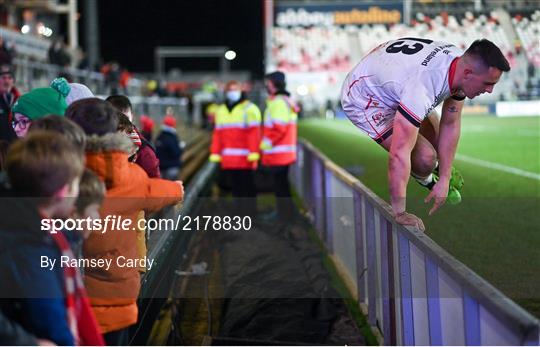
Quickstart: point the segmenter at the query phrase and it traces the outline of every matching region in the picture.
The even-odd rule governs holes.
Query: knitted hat
[[[165,116],[163,120],[163,124],[170,127],[176,128],[176,120],[174,116],[168,115],[166,116]]]
[[[65,99],[70,90],[69,86],[66,81],[65,85],[63,84],[52,87],[38,88],[34,89],[20,97],[13,106],[12,113],[19,113],[33,120],[52,114],[63,116],[67,107]]]
[[[140,118],[140,122],[142,130],[147,132],[151,133],[154,127],[154,121],[149,117],[145,115],[141,115]]]
[[[67,105],[69,105],[74,102],[81,99],[90,98],[94,97],[93,93],[86,85],[78,83],[69,83],[70,91],[66,97],[66,101]],[[51,82],[51,88],[56,83],[64,83],[59,80],[66,80],[63,78],[57,78]]]

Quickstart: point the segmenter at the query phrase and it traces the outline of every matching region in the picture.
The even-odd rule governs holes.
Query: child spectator
[[[142,167],[151,178],[160,177],[159,159],[157,159],[155,149],[149,140],[151,139],[142,136],[136,127],[134,127],[134,131],[130,136],[134,137],[138,136],[141,142],[135,162]],[[132,105],[129,99],[123,95],[111,95],[106,100],[114,106],[117,110],[126,115],[130,122],[133,124],[133,116]]]
[[[121,133],[129,137],[133,144],[133,154],[130,155],[128,159],[131,162],[136,162],[137,156],[142,143],[139,134],[135,131],[135,127],[130,121],[126,115],[118,111],[117,114],[119,121],[117,130]],[[137,223],[137,253],[139,256],[139,258],[143,258],[147,255],[146,238],[146,229],[141,227],[141,224]],[[137,218],[138,221],[144,219],[145,219],[145,211],[140,211]],[[140,266],[139,271],[146,272],[146,268]]]
[[[173,182],[149,177],[139,166],[127,160],[132,143],[126,136],[117,133],[118,123],[117,111],[108,102],[95,98],[90,98],[77,101],[70,105],[66,112],[66,116],[80,125],[87,135],[86,166],[99,176],[106,186],[106,196],[100,212],[101,219],[107,216],[120,216],[124,221],[129,219],[134,227],[140,210],[156,211],[168,205],[179,202],[183,196],[183,187],[181,181]],[[91,268],[86,271],[85,280],[93,308],[107,343],[112,345],[127,344],[128,327],[136,323],[138,314],[136,302],[140,288],[140,276],[137,267],[119,267],[116,260],[122,257],[129,259],[138,259],[136,248],[136,232],[132,230],[93,232],[85,242],[83,248],[85,259],[110,259],[112,266],[108,271]]]
[[[63,116],[67,106],[65,98],[69,93],[69,86],[66,81],[65,84],[58,84],[53,87],[37,88],[21,96],[15,103],[12,110],[14,116],[13,125],[15,132],[19,138],[24,137],[33,121],[50,114],[55,114]]]
[[[86,136],[82,128],[72,121],[61,116],[55,115],[50,115],[36,120],[30,125],[29,133],[46,130],[62,134],[67,139],[71,142],[74,148],[79,151],[81,157],[84,157],[86,141]],[[78,232],[69,232],[64,235],[70,244],[76,258],[81,258],[82,256],[81,250],[83,238]],[[84,273],[84,269],[80,268],[81,275]]]
[[[86,135],[80,126],[74,122],[62,116],[54,115],[50,115],[38,119],[33,122],[30,127],[29,132],[32,132],[36,130],[46,130],[59,133],[65,136],[80,152],[84,157],[86,141]]]
[[[99,211],[104,199],[106,191],[105,185],[95,173],[89,169],[85,169],[81,178],[79,186],[79,195],[76,201],[75,217],[85,219],[89,217],[92,219],[100,219]],[[87,232],[83,235],[85,239],[91,234]]]
[[[172,115],[168,115],[164,117],[160,132],[156,140],[156,151],[160,164],[160,168],[163,178],[171,180],[177,180],[181,166],[181,159],[182,151],[176,129],[176,118]]]
[[[3,283],[0,287],[1,297],[13,299],[2,303],[2,312],[37,338],[49,340],[59,345],[103,345],[103,340],[90,306],[78,269],[69,265],[61,266],[60,259],[75,259],[63,233],[50,228],[43,229],[43,222],[55,218],[66,218],[70,214],[79,191],[79,181],[84,165],[80,152],[62,135],[45,131],[36,131],[12,145],[7,155],[6,168],[12,191],[11,195],[18,197],[4,202],[10,205],[1,208],[0,229],[0,275]],[[50,267],[42,267],[43,257],[49,260]]]
[[[132,105],[128,97],[124,95],[112,95],[108,97],[107,96],[106,101],[110,103],[118,110],[127,116],[131,123],[132,121],[133,123],[133,116]]]
[[[89,220],[96,220],[100,218],[99,210],[104,199],[106,190],[104,184],[95,173],[88,169],[85,169],[81,178],[79,186],[79,195],[75,203],[76,208],[72,216],[76,219]],[[77,239],[75,246],[72,242],[72,248],[77,258],[83,258],[82,249],[82,242],[89,237],[91,230],[86,229]]]
[[[119,123],[118,124],[117,131],[127,136],[133,144],[132,149],[130,155],[128,159],[131,162],[136,162],[138,152],[141,146],[141,140],[139,134],[135,130],[135,126],[131,122],[126,115],[118,111],[116,114],[118,118]]]

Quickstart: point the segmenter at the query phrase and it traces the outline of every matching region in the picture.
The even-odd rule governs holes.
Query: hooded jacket
[[[138,164],[127,161],[133,143],[123,134],[111,133],[103,136],[91,136],[88,140],[86,150],[86,166],[97,174],[105,183],[107,189],[106,196],[100,211],[102,221],[108,216],[119,216],[123,220],[130,220],[133,229],[113,231],[110,224],[101,231],[94,231],[84,244],[83,252],[86,259],[102,260],[110,260],[112,265],[108,270],[102,267],[97,267],[86,269],[85,283],[91,303],[103,333],[115,331],[129,326],[137,322],[137,310],[136,301],[140,288],[140,275],[137,267],[119,267],[116,261],[122,257],[129,259],[138,259],[136,247],[136,227],[137,216],[140,211],[157,211],[165,206],[181,201],[182,193],[177,183],[156,178],[150,178]]]

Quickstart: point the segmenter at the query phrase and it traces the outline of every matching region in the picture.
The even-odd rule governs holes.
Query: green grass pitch
[[[428,216],[429,206],[422,202],[428,192],[414,181],[410,180],[408,190],[408,210],[422,218],[426,226],[426,233],[450,253],[536,316],[540,316],[540,117],[525,117],[499,118],[484,116],[463,116],[461,136],[454,165],[464,175],[465,185],[462,193],[463,203],[454,206],[446,205],[433,216]],[[320,119],[308,119],[299,122],[299,136],[308,140],[339,165],[357,174],[359,179],[383,199],[389,201],[387,178],[387,153],[347,120],[328,121]]]

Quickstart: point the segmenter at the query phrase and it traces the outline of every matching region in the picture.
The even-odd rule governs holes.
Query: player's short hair
[[[492,42],[486,39],[482,39],[478,40],[475,40],[465,52],[464,55],[466,57],[472,57],[482,62],[484,66],[489,67],[494,67],[504,72],[510,71],[510,66],[507,60],[504,55],[498,47]]]

